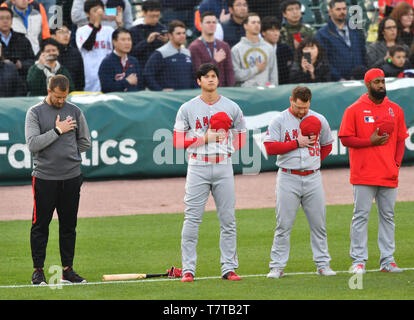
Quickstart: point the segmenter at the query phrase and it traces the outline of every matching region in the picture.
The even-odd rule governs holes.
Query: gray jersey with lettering
[[[310,109],[308,113],[303,119],[296,118],[288,108],[275,117],[271,122],[268,128],[264,142],[286,142],[297,139],[299,131],[299,125],[305,118],[312,115],[317,117],[322,123],[321,131],[313,148],[298,148],[289,152],[277,156],[276,166],[283,168],[298,170],[315,170],[320,168],[321,161],[320,156],[320,147],[328,145],[333,143],[332,133],[329,124],[324,116]]]

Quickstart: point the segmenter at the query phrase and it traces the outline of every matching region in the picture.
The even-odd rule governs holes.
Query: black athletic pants
[[[52,219],[54,211],[56,208],[59,222],[59,243],[62,266],[72,266],[74,257],[76,237],[77,216],[80,196],[80,189],[83,181],[82,174],[78,177],[66,180],[45,180],[33,177],[33,185],[34,203],[32,223],[30,238],[33,263],[33,268],[43,268],[46,255],[46,250],[49,233],[49,225]]]

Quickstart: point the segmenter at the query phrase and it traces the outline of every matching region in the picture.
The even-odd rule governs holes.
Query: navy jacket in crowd
[[[120,56],[119,56],[113,52],[104,59],[101,64],[98,72],[101,85],[101,89],[103,93],[110,92],[127,92],[143,90],[145,87],[144,79],[137,59],[129,55],[127,64],[125,68],[122,66]],[[126,79],[129,75],[133,74],[134,72],[138,78],[138,82],[136,86],[131,85]]]
[[[315,36],[320,43],[324,48],[330,65],[332,81],[339,81],[341,78],[350,79],[351,71],[362,66],[366,67],[366,55],[365,40],[361,30],[350,28],[348,25],[350,39],[351,43],[351,47],[348,46],[341,35],[339,34],[333,21],[329,19],[328,24],[320,29]]]
[[[227,2],[226,0],[203,0],[199,6],[199,11],[201,16],[204,12],[209,11],[213,12],[216,16],[218,18],[220,17],[222,9],[226,9],[225,10],[226,15],[229,12]]]
[[[227,22],[222,24],[223,32],[224,34],[223,41],[227,42],[231,48],[238,43],[241,39],[241,38],[245,36],[245,30],[243,26],[243,24],[238,24],[232,19],[234,18],[230,18]]]
[[[150,90],[156,91],[160,91],[167,88],[173,89],[175,90],[197,88],[198,86],[193,76],[193,69],[192,65],[191,54],[189,50],[185,48],[177,49],[169,42],[155,51],[150,57],[145,67],[144,71],[145,83]]]

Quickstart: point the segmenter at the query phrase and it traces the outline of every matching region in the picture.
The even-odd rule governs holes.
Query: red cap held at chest
[[[321,130],[321,121],[315,116],[311,115],[302,120],[299,127],[300,127],[301,133],[304,137],[305,136],[319,135],[319,134]]]
[[[211,129],[218,130],[222,129],[226,131],[227,131],[231,128],[232,122],[232,121],[229,117],[225,112],[218,112],[211,117],[210,120]]]

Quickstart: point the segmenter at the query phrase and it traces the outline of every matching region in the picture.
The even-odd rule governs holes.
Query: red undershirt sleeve
[[[272,142],[264,142],[264,145],[269,156],[270,155],[278,155],[287,153],[298,148],[298,144],[297,140],[293,140],[289,142],[276,142],[278,141]]]
[[[180,149],[186,149],[190,146],[199,146],[204,144],[204,140],[203,137],[199,137],[189,138],[187,136],[188,132],[180,132],[174,131],[173,138],[173,144],[175,148]]]
[[[321,145],[320,154],[321,158],[321,162],[329,155],[332,149],[332,144],[328,144],[330,145],[322,146]]]

